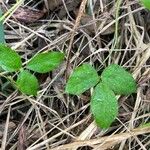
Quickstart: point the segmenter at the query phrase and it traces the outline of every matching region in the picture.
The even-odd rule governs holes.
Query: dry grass
[[[13,16],[14,12],[21,6],[29,6],[32,8],[38,8],[44,4],[48,8],[50,1],[46,0],[40,1],[26,0],[20,1],[15,5],[10,13],[9,11],[12,6],[8,1],[2,2],[2,6],[5,11],[9,12],[5,17],[5,26],[6,40],[9,45],[19,52],[26,64],[31,57],[37,53],[44,51],[51,51],[56,50],[66,53],[66,61],[56,70],[52,73],[44,74],[40,75],[36,74],[40,82],[40,90],[37,97],[31,97],[23,95],[12,88],[8,81],[0,77],[0,137],[1,149],[20,150],[41,150],[45,149],[49,150],[88,150],[92,149],[97,150],[105,149],[124,150],[130,149],[137,150],[147,150],[150,146],[150,127],[138,127],[150,121],[150,30],[150,25],[149,20],[150,12],[144,9],[137,1],[131,0],[119,0],[115,2],[110,0],[95,0],[96,6],[92,9],[94,5],[90,5],[89,0],[86,7],[89,12],[89,16],[83,9],[86,1],[82,0],[82,8],[78,10],[78,6],[70,11],[70,5],[64,0],[61,1],[66,14],[61,19],[61,4],[55,11],[51,11],[38,21],[30,23],[25,23],[15,20]],[[94,66],[100,74],[105,67],[112,63],[116,63],[121,65],[132,73],[138,84],[137,93],[130,96],[118,96],[119,108],[119,115],[109,129],[105,130],[96,127],[89,109],[90,96],[93,89],[80,96],[69,96],[64,93],[64,87],[66,82],[65,75],[70,73],[76,67],[85,62],[88,62]]]

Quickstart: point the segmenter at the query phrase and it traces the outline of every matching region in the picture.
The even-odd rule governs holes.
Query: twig
[[[75,24],[72,31],[69,45],[67,53],[66,68],[65,77],[67,81],[68,75],[69,62],[70,58],[71,50],[74,38],[75,33],[80,23],[81,18],[83,14],[87,0],[82,0],[82,2],[79,9],[78,15],[76,19]]]
[[[146,127],[142,128],[139,127],[139,128],[134,129],[127,133],[116,134],[112,136],[108,136],[102,137],[95,139],[87,140],[79,141],[64,145],[54,148],[50,149],[51,150],[65,150],[69,149],[76,148],[83,146],[92,146],[103,143],[104,141],[105,143],[105,144],[110,142],[114,142],[116,144],[117,141],[118,143],[124,140],[133,137],[131,136],[136,136],[142,134],[150,133],[150,127]]]

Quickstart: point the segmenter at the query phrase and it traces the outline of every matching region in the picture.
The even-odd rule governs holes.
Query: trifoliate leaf
[[[124,95],[134,93],[136,92],[136,83],[134,79],[130,73],[125,70],[125,69],[118,65],[114,64],[113,64],[109,66],[102,72],[101,78],[103,83],[107,85],[109,88],[113,90],[115,94],[122,94]]]
[[[29,95],[35,95],[33,96],[37,95],[37,93],[39,86],[37,78],[28,71],[26,70],[22,70],[24,71],[21,71],[17,79],[16,83],[19,90],[23,93]]]
[[[18,71],[21,67],[22,64],[20,56],[13,50],[5,45],[4,44],[0,44],[0,66],[6,71],[12,72],[14,71]]]
[[[75,69],[73,73],[71,75],[67,83],[65,91],[67,92],[65,93],[75,94],[73,95],[78,95],[84,92],[90,88],[94,86],[98,83],[99,79],[99,77],[96,71],[91,65],[87,64],[83,64],[83,65]]]
[[[26,67],[31,70],[39,73],[45,73],[51,71],[59,66],[61,62],[62,62],[64,58],[64,54],[59,52],[48,52],[46,53],[41,53],[32,58],[29,62]]]
[[[107,85],[103,84],[104,83],[99,83],[95,88],[93,94],[92,93],[91,104],[91,110],[97,125],[102,128],[108,128],[114,120],[116,117],[118,113],[118,107],[117,100],[113,91],[108,88]]]

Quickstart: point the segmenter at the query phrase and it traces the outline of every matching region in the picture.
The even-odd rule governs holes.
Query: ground
[[[150,127],[144,124],[149,123],[150,113],[150,20],[150,11],[144,8],[139,1],[131,0],[117,0],[115,1],[107,0],[41,0],[41,1],[35,0],[9,0],[0,2],[4,15],[4,21],[5,37],[6,43],[16,51],[21,56],[24,63],[28,62],[31,57],[40,52],[53,51],[63,52],[65,55],[65,61],[55,70],[45,74],[34,73],[38,79],[40,84],[40,89],[37,96],[28,96],[15,89],[10,82],[0,75],[0,137],[1,149],[20,150],[58,150],[99,150],[103,149],[124,150],[132,149],[135,150],[147,150],[150,146]],[[68,76],[72,73],[73,69],[85,63],[90,63],[97,71],[100,76],[102,72],[109,64],[118,64],[130,72],[136,81],[138,86],[136,93],[126,96],[117,96],[119,107],[119,112],[117,118],[108,129],[104,130],[98,127],[95,123],[89,107],[93,88],[78,96],[66,94],[64,88],[66,84]],[[8,76],[12,76],[15,81],[18,74],[17,71],[15,74],[9,73]]]

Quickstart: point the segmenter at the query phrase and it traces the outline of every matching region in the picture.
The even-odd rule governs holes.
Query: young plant
[[[62,62],[64,58],[64,54],[59,52],[52,52],[40,53],[35,56],[26,64],[25,68],[29,69],[27,70],[22,68],[22,64],[21,57],[13,50],[9,47],[3,44],[0,44],[0,67],[2,67],[2,69],[8,72],[15,72],[19,71],[18,78],[17,76],[17,80],[15,83],[15,87],[16,87],[23,93],[29,95],[37,95],[37,92],[39,88],[38,80],[37,79],[29,70],[40,73],[46,73],[51,71],[58,67]]]
[[[136,83],[131,74],[129,73],[119,65],[113,64],[105,68],[103,72],[102,73],[101,77],[99,77],[96,71],[91,65],[87,64],[83,64],[83,65],[75,69],[71,75],[67,83],[65,91],[70,94],[79,95],[92,87],[96,86],[95,87],[91,97],[91,104],[90,102],[91,111],[98,126],[102,128],[108,128],[117,116],[118,112],[118,107],[117,100],[115,94],[119,94],[126,95],[136,92]]]

